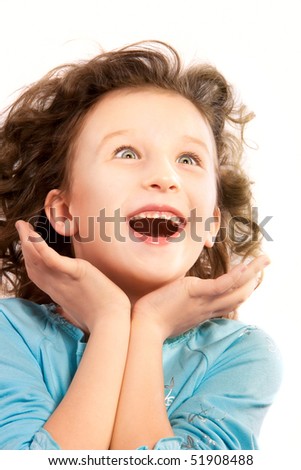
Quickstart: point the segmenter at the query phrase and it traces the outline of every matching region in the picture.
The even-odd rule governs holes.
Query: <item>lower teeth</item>
[[[155,219],[145,218],[143,219],[130,220],[130,224],[131,228],[136,232],[142,235],[148,236],[153,238],[157,238],[162,237],[167,238],[173,235],[178,232],[179,228],[179,224],[174,222],[170,219],[157,218]]]

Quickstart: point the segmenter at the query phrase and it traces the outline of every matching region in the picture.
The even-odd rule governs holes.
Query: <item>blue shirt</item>
[[[273,341],[261,330],[237,321],[219,318],[206,322],[178,337],[169,339],[163,344],[163,363],[165,383],[165,403],[168,415],[175,437],[162,439],[156,444],[155,449],[256,449],[259,431],[264,417],[280,385],[281,371],[279,355]],[[83,354],[85,345],[83,332],[55,313],[55,305],[40,305],[21,299],[5,299],[0,301],[0,449],[61,449],[43,426],[65,395]]]

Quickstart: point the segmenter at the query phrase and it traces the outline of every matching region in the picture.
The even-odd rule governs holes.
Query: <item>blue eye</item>
[[[138,157],[135,151],[130,147],[123,146],[119,148],[114,152],[116,158],[125,159],[138,159]]]
[[[178,157],[177,162],[180,163],[187,165],[200,165],[201,163],[200,159],[197,155],[190,153],[186,153],[188,154],[184,154]]]

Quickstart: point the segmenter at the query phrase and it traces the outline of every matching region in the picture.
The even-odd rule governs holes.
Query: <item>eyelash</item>
[[[193,159],[194,161],[195,159],[195,161],[198,166],[202,166],[202,161],[198,155],[192,152],[186,152],[182,154],[177,158],[185,157],[186,156]]]
[[[184,157],[186,156],[192,159],[196,162],[196,166],[202,166],[203,163],[201,159],[198,155],[193,152],[185,152],[180,155],[179,156],[178,158]],[[118,153],[119,153],[125,150],[129,150],[134,153],[137,157],[139,157],[139,153],[130,145],[125,145],[118,147],[114,152],[114,156],[116,157]]]
[[[139,154],[137,152],[132,146],[128,145],[124,145],[119,147],[114,151],[114,156],[115,156],[120,152],[124,150],[129,150],[134,153],[139,157]]]

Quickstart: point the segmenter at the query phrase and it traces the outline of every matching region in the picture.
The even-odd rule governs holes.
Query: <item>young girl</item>
[[[260,253],[259,227],[252,221],[250,183],[241,166],[244,126],[253,116],[236,104],[231,88],[216,69],[208,65],[195,65],[183,70],[176,51],[161,42],[137,44],[100,55],[89,61],[57,68],[25,91],[9,110],[1,128],[1,249],[3,286],[15,296],[0,302],[0,449],[255,449],[262,420],[280,384],[279,359],[273,344],[264,332],[233,319],[236,309],[253,291],[264,268],[270,261]]]

